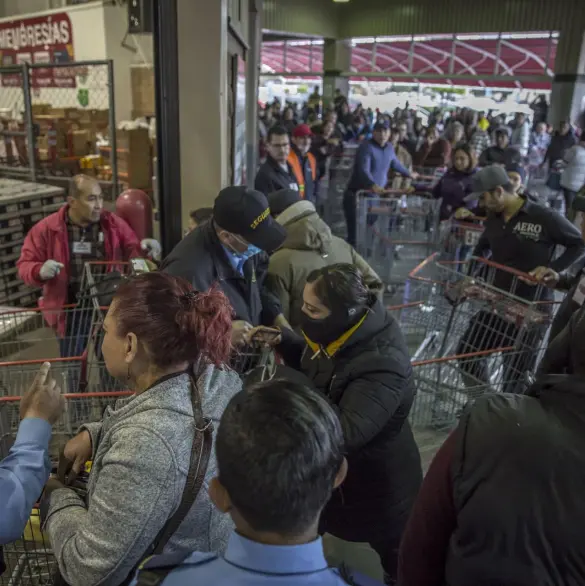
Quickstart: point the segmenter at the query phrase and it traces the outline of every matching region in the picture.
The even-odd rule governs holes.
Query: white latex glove
[[[141,241],[141,248],[150,254],[154,260],[160,260],[161,253],[162,251],[160,243],[155,239],[148,238]]]
[[[64,265],[54,260],[50,259],[45,262],[41,268],[39,275],[40,279],[44,281],[50,280],[57,276],[64,267]]]

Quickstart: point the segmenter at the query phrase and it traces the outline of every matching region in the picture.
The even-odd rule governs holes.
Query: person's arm
[[[277,253],[270,258],[269,271],[266,277],[265,285],[269,291],[279,299],[282,316],[288,321],[290,320],[290,316],[291,298],[290,299],[291,284],[288,279],[285,271],[280,271],[278,266],[280,259],[276,257]]]
[[[491,247],[485,231],[481,235],[472,253],[472,256],[479,257],[483,257],[485,252],[491,250]]]
[[[398,583],[402,586],[444,586],[445,565],[450,539],[456,527],[456,513],[453,496],[451,469],[455,453],[455,437],[452,433],[446,440],[436,454],[423,481],[420,491],[413,507],[401,541],[398,564]]]
[[[359,175],[361,184],[364,186],[364,189],[370,189],[374,187],[376,183],[371,173],[372,157],[371,148],[367,144],[357,150],[355,165]]]
[[[51,426],[48,421],[38,418],[26,418],[20,424],[15,441],[6,458],[0,462],[0,499],[1,503],[0,522],[0,544],[5,544],[16,540],[20,538],[24,530],[32,508],[41,494],[44,484],[48,481],[50,470],[50,463],[48,451],[51,434]]]
[[[545,228],[548,232],[554,244],[565,247],[564,252],[550,264],[550,268],[559,273],[566,270],[574,263],[585,255],[585,243],[578,229],[566,218],[554,210],[546,210],[546,223]]]
[[[146,252],[142,250],[140,241],[134,231],[125,220],[112,214],[113,222],[115,223],[115,227],[118,231],[124,260],[128,261],[132,258],[145,256]]]
[[[304,337],[290,329],[284,327],[281,331],[281,339],[279,343],[275,348],[281,356],[286,365],[297,370],[300,370],[301,360],[306,344]]]
[[[338,414],[344,434],[346,449],[350,455],[359,451],[377,435],[394,415],[395,411],[401,403],[404,392],[409,392],[409,387],[412,383],[410,362],[395,350],[392,355],[381,358],[378,354],[370,353],[363,355],[356,365],[354,371],[338,405],[334,407]]]
[[[166,440],[146,425],[128,425],[112,433],[110,449],[104,456],[98,478],[87,509],[83,499],[69,488],[58,489],[51,494],[49,507],[44,516],[43,528],[48,534],[55,557],[64,580],[72,586],[93,586],[104,583],[121,583],[145,554],[178,504],[176,495],[185,482],[179,473],[173,453],[167,446]]]
[[[268,272],[269,258],[266,253],[260,253],[255,260],[255,269],[256,282],[259,289],[262,306],[262,324],[269,327],[280,324],[277,323],[279,317],[282,316],[282,308],[278,297],[266,286],[265,281]]]
[[[20,257],[17,262],[18,272],[19,277],[29,286],[43,287],[44,283],[40,278],[40,271],[45,261],[49,260],[47,255],[46,232],[43,221],[33,227],[28,233],[24,241],[21,252]]]

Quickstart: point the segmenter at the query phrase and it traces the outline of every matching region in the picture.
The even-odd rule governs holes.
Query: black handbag
[[[191,452],[188,472],[180,503],[176,511],[166,522],[151,545],[141,558],[140,562],[135,566],[120,586],[124,586],[130,583],[144,559],[153,555],[160,555],[172,536],[178,529],[193,505],[202,487],[208,465],[212,447],[213,425],[211,419],[203,417],[198,389],[195,381],[191,376],[191,384],[192,388],[191,397],[193,411],[195,422],[195,432]],[[52,586],[69,586],[62,576],[57,566],[52,581]]]

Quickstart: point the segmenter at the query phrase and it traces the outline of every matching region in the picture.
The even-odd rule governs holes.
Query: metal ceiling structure
[[[389,81],[408,83],[443,84],[485,87],[540,89],[547,90],[551,88],[559,34],[554,31],[520,33],[446,34],[359,38],[352,40],[351,71],[341,73],[352,80]],[[264,41],[262,47],[262,74],[304,77],[315,77],[323,74],[323,40],[295,40]]]

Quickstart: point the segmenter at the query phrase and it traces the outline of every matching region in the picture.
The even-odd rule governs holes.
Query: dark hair
[[[469,164],[466,171],[469,172],[476,168],[477,164],[477,157],[475,151],[466,143],[460,143],[452,150],[451,157],[451,162],[454,167],[455,154],[459,151],[463,151],[468,156],[469,160]]]
[[[289,134],[287,130],[284,127],[280,126],[273,126],[268,130],[267,137],[267,143],[271,143],[273,137],[276,136],[284,136]]]
[[[311,272],[307,278],[307,283],[315,283],[315,293],[321,302],[330,310],[347,309],[354,307],[364,307],[370,299],[370,293],[359,269],[354,265],[346,263],[338,263]]]
[[[145,347],[151,361],[160,368],[186,361],[193,362],[200,356],[217,366],[227,363],[231,350],[232,308],[227,298],[219,288],[212,288],[206,293],[195,292],[190,283],[185,279],[160,272],[152,272],[139,275],[122,284],[117,291],[113,301],[118,334],[124,336],[132,331]]]
[[[190,212],[190,218],[198,224],[202,224],[212,218],[213,214],[213,208],[209,207],[205,207],[203,208],[199,208]]]
[[[302,384],[286,380],[276,379],[252,385],[232,398],[222,416],[216,439],[216,455],[220,481],[227,491],[234,506],[246,521],[257,531],[273,532],[286,535],[300,535],[316,522],[321,511],[331,496],[335,478],[343,462],[344,443],[342,430],[337,416],[324,397]]]

